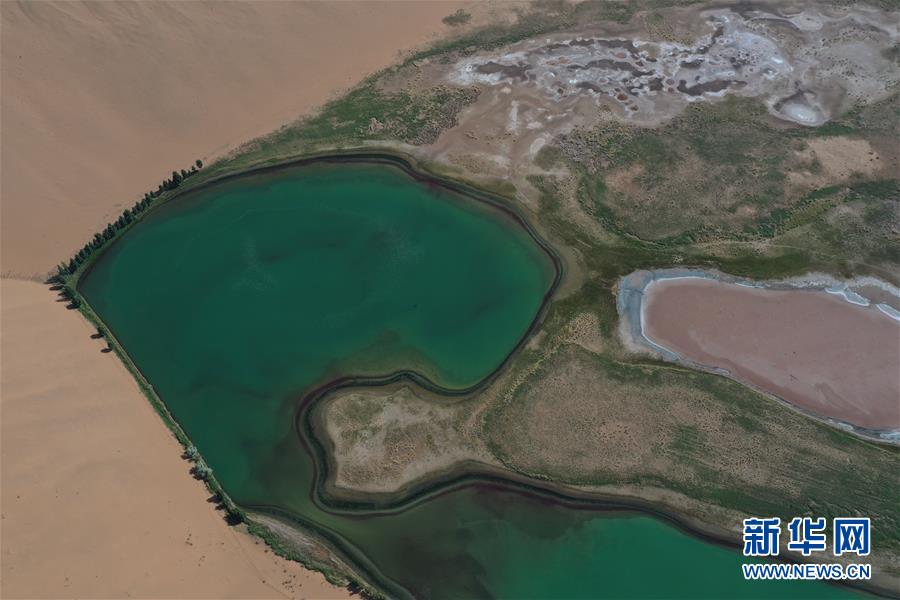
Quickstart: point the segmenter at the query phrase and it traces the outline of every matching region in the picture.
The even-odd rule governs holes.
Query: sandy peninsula
[[[114,355],[101,353],[103,346],[80,315],[65,308],[38,280],[164,175],[201,157],[207,163],[238,145],[312,111],[371,72],[391,64],[403,53],[453,31],[440,20],[461,7],[469,7],[478,23],[493,17],[495,6],[462,2],[0,2],[2,33],[2,205],[0,209],[0,268],[2,280],[2,578],[3,598],[150,597],[345,598],[349,592],[330,586],[321,575],[273,556],[255,538],[227,525],[208,501],[205,487],[191,478],[177,444]]]

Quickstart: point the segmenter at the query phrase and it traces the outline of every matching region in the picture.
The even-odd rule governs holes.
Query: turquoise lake
[[[745,583],[739,568],[744,559],[734,550],[703,542],[657,519],[566,505],[497,484],[475,484],[432,497],[394,514],[342,514],[313,503],[314,462],[295,427],[299,401],[308,392],[339,377],[383,375],[412,370],[442,389],[459,390],[477,385],[498,368],[526,336],[557,276],[552,259],[521,223],[502,210],[436,184],[417,180],[392,165],[355,163],[321,163],[244,176],[189,193],[153,211],[103,254],[80,283],[80,290],[117,337],[199,449],[232,499],[243,507],[273,507],[330,535],[346,553],[362,555],[379,584],[400,594],[426,598],[661,598],[813,598],[853,596],[848,590],[819,583]]]

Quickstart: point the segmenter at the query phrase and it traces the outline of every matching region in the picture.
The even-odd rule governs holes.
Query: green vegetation
[[[791,211],[786,211],[770,224],[772,237],[784,244],[806,249],[807,252],[830,256],[835,263],[840,263],[845,271],[874,271],[884,278],[892,279],[891,273],[900,262],[900,233],[897,228],[897,220],[900,213],[900,180],[879,180],[848,185],[823,188],[806,196]]]
[[[414,145],[433,143],[442,130],[455,126],[458,112],[478,98],[477,90],[436,86],[414,94],[403,92],[388,93],[380,90],[374,81],[353,90],[339,102],[331,103],[318,115],[308,120],[297,134],[299,139],[311,144],[318,141],[341,142],[387,139],[399,140]]]
[[[899,455],[895,448],[876,445],[807,418],[775,402],[767,402],[755,392],[726,378],[650,363],[624,363],[615,351],[596,354],[578,346],[563,344],[548,350],[548,358],[517,387],[507,401],[490,405],[484,417],[484,432],[492,450],[509,467],[531,477],[578,485],[635,484],[679,491],[691,498],[747,514],[772,514],[787,518],[809,512],[830,517],[861,510],[872,517],[883,548],[900,552],[900,527],[895,508],[900,486],[894,475]]]
[[[668,245],[733,236],[757,213],[768,214],[784,206],[785,170],[792,165],[792,151],[801,149],[804,144],[767,125],[765,108],[756,101],[729,96],[721,102],[693,105],[666,125],[657,129],[639,128],[608,120],[589,130],[577,130],[559,141],[560,150],[581,175],[581,200],[588,212],[595,214],[609,228]]]
[[[192,474],[198,479],[205,481],[207,481],[211,479],[213,471],[201,458],[197,458],[194,465],[191,470]]]
[[[443,23],[449,26],[455,27],[467,24],[472,19],[472,15],[463,9],[461,8],[442,19]]]
[[[275,163],[326,149],[338,149],[359,146],[366,141],[395,140],[414,145],[433,143],[442,131],[455,125],[460,111],[477,99],[478,91],[439,85],[414,91],[385,91],[379,85],[377,75],[368,79],[340,99],[327,104],[317,115],[250,143],[237,154],[217,162],[210,169],[215,175],[260,165]]]
[[[806,128],[799,129],[793,134],[802,137],[812,136],[817,137],[829,137],[837,135],[876,136],[885,136],[895,141],[900,125],[900,94],[894,94],[883,101],[854,108],[823,125],[812,129]]]
[[[610,245],[621,246],[628,264],[670,264],[682,262],[715,267],[750,276],[774,277],[820,267],[837,273],[870,272],[893,281],[900,256],[900,230],[896,227],[900,206],[897,179],[868,181],[858,178],[809,190],[787,184],[790,171],[822,169],[820,164],[803,162],[806,139],[817,137],[817,129],[777,129],[769,126],[763,105],[747,99],[728,98],[718,103],[691,106],[682,116],[657,129],[643,129],[608,120],[591,129],[576,130],[541,151],[535,162],[544,169],[566,166],[575,178],[575,198],[582,213],[598,223],[597,231],[582,225],[566,200],[573,187],[557,175],[533,176],[528,180],[542,193],[541,213],[568,243],[597,247],[606,254]],[[886,139],[896,128],[897,94],[882,103],[856,110],[841,120],[841,127],[875,141]],[[616,243],[600,232],[613,233]]]
[[[605,228],[620,235],[629,235],[650,241],[656,246],[674,248],[688,244],[773,238],[794,228],[813,223],[820,227],[832,216],[828,209],[861,197],[896,202],[896,180],[883,182],[878,190],[862,182],[851,182],[846,188],[831,186],[798,195],[787,183],[787,173],[793,170],[822,169],[817,163],[805,165],[799,154],[806,146],[804,139],[823,135],[823,129],[777,129],[768,124],[765,108],[757,101],[730,96],[721,102],[695,105],[665,126],[655,129],[639,128],[608,120],[592,129],[575,131],[559,140],[558,148],[543,151],[540,161],[567,165],[579,177],[578,198],[585,211],[595,217]],[[897,95],[882,103],[855,111],[833,124],[832,133],[887,135],[896,129]],[[893,256],[896,241],[884,238],[878,248],[867,248],[868,254],[881,257]],[[832,246],[821,251],[843,254]],[[829,246],[829,239],[821,238],[819,246]]]

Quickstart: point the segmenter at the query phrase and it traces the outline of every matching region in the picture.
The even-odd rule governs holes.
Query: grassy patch
[[[605,194],[590,194],[597,205],[596,211],[605,221],[614,220],[618,228],[641,238],[671,245],[699,239],[715,239],[742,231],[755,215],[771,216],[784,207],[785,170],[792,162],[792,146],[802,147],[802,143],[767,125],[765,108],[757,102],[729,96],[724,101],[691,106],[680,116],[658,129],[638,128],[615,122],[605,122],[590,130],[577,130],[558,141],[562,150],[572,163],[582,165],[585,190],[598,190],[598,182],[604,182]]]
[[[472,15],[463,9],[461,8],[453,13],[444,17],[441,21],[445,24],[452,27],[456,27],[464,25],[471,21]]]
[[[900,125],[900,93],[896,93],[881,101],[868,105],[855,107],[820,127],[794,130],[791,135],[802,137],[812,136],[825,137],[840,135],[879,135],[896,136]]]
[[[853,182],[800,193],[787,184],[787,174],[796,169],[821,170],[819,163],[804,164],[798,153],[807,146],[803,138],[838,134],[885,136],[895,133],[898,113],[897,95],[880,103],[855,110],[824,128],[777,129],[769,125],[765,107],[755,100],[729,97],[720,102],[695,105],[661,128],[646,129],[606,120],[593,128],[576,130],[558,140],[558,149],[545,151],[538,164],[567,165],[580,181],[576,192],[582,209],[610,232],[651,242],[655,248],[677,249],[696,244],[777,238],[803,226],[818,233],[810,243],[800,244],[800,251],[882,264],[896,259],[896,243],[883,228],[896,226],[897,215],[891,213],[891,202],[897,202],[897,180]],[[863,200],[867,207],[859,219],[880,231],[867,239],[857,221],[837,218],[837,206]],[[873,200],[881,200],[881,206],[873,206]]]
[[[477,99],[478,90],[439,85],[412,92],[401,91],[389,92],[379,89],[376,76],[350,91],[343,97],[328,104],[315,116],[249,143],[236,154],[213,165],[209,171],[217,174],[284,160],[326,148],[340,148],[357,147],[366,141],[395,140],[414,145],[433,143],[442,131],[455,125],[460,111]]]
[[[679,491],[692,498],[748,514],[790,517],[808,512],[839,515],[849,511],[870,514],[885,548],[900,549],[900,529],[894,504],[900,493],[900,483],[892,475],[900,465],[897,449],[877,446],[805,417],[726,378],[665,366],[624,363],[565,344],[517,388],[511,400],[490,405],[483,422],[484,434],[492,451],[513,469],[532,476],[579,485],[640,482]]]

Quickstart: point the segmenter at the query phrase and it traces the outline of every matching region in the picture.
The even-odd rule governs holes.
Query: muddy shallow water
[[[776,284],[767,286],[696,272],[645,274],[638,299],[638,328],[632,322],[629,335],[638,334],[638,343],[668,359],[726,372],[731,376],[780,398],[806,412],[865,430],[890,432],[900,428],[900,323],[889,307],[878,305],[853,291],[825,285]],[[638,290],[634,273],[630,283],[622,286],[626,294]]]

